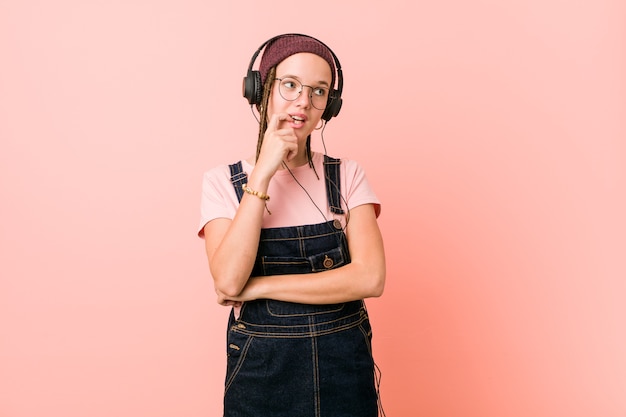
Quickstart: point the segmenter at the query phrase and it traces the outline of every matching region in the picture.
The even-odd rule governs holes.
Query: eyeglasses
[[[309,96],[313,107],[319,110],[323,110],[326,108],[328,100],[328,88],[320,87],[315,87],[303,84],[294,78],[287,77],[285,78],[276,78],[276,80],[280,81],[279,88],[279,92],[282,98],[288,101],[295,101],[301,94],[304,87],[308,87],[312,90]]]

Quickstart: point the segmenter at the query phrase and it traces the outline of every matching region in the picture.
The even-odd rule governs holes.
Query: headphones
[[[279,38],[286,36],[302,36],[313,39],[325,47],[331,54],[335,63],[337,78],[337,89],[332,88],[329,96],[329,100],[321,118],[326,121],[338,115],[342,105],[342,100],[341,96],[343,87],[343,77],[340,63],[334,52],[325,44],[312,36],[294,33],[290,33],[276,36],[264,42],[256,51],[252,57],[248,67],[247,74],[243,79],[242,93],[251,105],[257,105],[261,103],[262,99],[262,94],[263,88],[261,80],[261,75],[260,71],[252,70],[254,64],[260,52],[266,45]]]

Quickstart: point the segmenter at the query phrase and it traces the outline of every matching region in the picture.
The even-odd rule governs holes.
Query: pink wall
[[[381,392],[387,416],[495,417],[550,416],[626,416],[626,225],[624,220],[626,185],[626,9],[622,0],[549,0],[406,2],[321,1],[317,3],[173,1],[1,0],[0,13],[0,417],[220,416],[226,310],[216,305],[201,242],[195,236],[202,171],[253,152],[256,125],[240,92],[240,81],[255,47],[274,34],[298,30],[318,37],[333,47],[343,64],[346,81],[343,112],[326,128],[325,139],[330,155],[354,157],[364,165],[384,204],[380,220],[388,256],[388,284],[384,297],[369,302],[375,328],[374,350],[383,373]],[[298,13],[291,18],[280,11],[285,5]]]

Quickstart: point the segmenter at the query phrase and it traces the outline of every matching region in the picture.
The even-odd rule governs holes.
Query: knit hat
[[[331,86],[334,86],[335,78],[335,68],[333,56],[329,49],[319,41],[313,38],[304,35],[292,34],[287,34],[279,37],[266,45],[260,64],[259,69],[262,84],[264,83],[271,68],[277,65],[285,59],[294,54],[305,52],[316,54],[327,61],[330,67],[332,76]]]

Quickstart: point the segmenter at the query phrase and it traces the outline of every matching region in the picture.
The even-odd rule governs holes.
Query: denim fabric
[[[236,164],[229,165],[231,176],[231,182],[238,197],[238,201],[241,201],[244,192],[242,188],[243,184],[247,183],[247,174],[243,171],[242,162],[238,161]]]
[[[377,417],[378,409],[371,344],[372,333],[368,316],[363,300],[327,305],[313,305],[267,300],[257,300],[244,303],[237,320],[231,312],[227,336],[227,372],[225,384],[224,417]],[[262,276],[284,274],[301,274],[304,280],[309,274],[340,267],[351,263],[346,240],[341,226],[332,221],[317,224],[291,227],[262,229],[258,252],[252,276]]]
[[[340,183],[340,166],[341,162],[340,159],[333,158],[326,155],[324,155],[324,164],[326,183],[327,196],[330,209],[332,213],[341,214],[345,213],[341,206],[341,195],[339,191]]]

